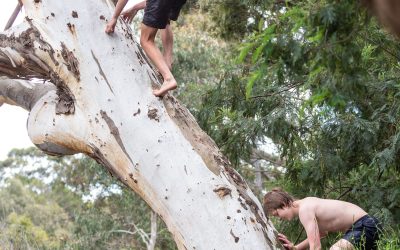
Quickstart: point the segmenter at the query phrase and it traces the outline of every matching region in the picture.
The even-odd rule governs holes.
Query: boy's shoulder
[[[301,212],[303,210],[313,210],[313,208],[317,207],[319,203],[320,204],[322,200],[322,199],[315,197],[304,197],[299,204],[299,212]]]
[[[303,197],[301,204],[308,206],[314,205],[319,203],[323,202],[323,199],[316,197],[305,197],[304,199]]]

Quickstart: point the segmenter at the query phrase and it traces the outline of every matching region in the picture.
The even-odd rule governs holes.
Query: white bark
[[[61,155],[82,152],[92,157],[109,169],[110,173],[140,195],[165,222],[172,233],[179,249],[275,249],[277,244],[273,227],[262,211],[261,205],[241,177],[230,166],[215,144],[199,127],[189,112],[172,96],[166,96],[162,100],[152,96],[152,89],[161,83],[155,72],[147,63],[147,59],[133,38],[129,27],[120,21],[113,36],[104,34],[105,17],[111,17],[112,7],[108,1],[90,0],[59,1],[55,0],[23,0],[27,17],[25,23],[0,35],[0,73],[14,79],[40,78],[50,80],[58,89],[46,92],[31,108],[27,128],[32,142],[47,153]],[[11,99],[3,94],[0,100]]]

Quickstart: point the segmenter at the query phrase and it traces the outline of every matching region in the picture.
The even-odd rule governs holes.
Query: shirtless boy
[[[155,42],[155,37],[158,29],[165,29],[171,20],[176,21],[182,7],[186,2],[186,0],[147,0],[140,3],[145,9],[141,30],[140,42],[147,55],[158,69],[163,77],[164,81],[160,89],[152,91],[155,96],[164,96],[168,91],[177,88],[177,83],[170,69],[172,62],[167,62],[156,45]],[[113,33],[117,22],[118,17],[129,0],[118,0],[112,19],[107,24],[105,32],[109,34]],[[125,13],[125,19],[128,20],[133,16],[134,12],[130,13]]]
[[[282,234],[278,234],[279,239],[283,244],[286,249],[295,250],[308,249],[321,249],[321,244],[320,239],[327,235],[328,232],[344,232],[343,238],[338,241],[330,248],[331,250],[348,249],[353,249],[357,247],[368,250],[372,249],[376,249],[376,243],[379,238],[379,233],[381,226],[377,219],[369,215],[361,208],[351,203],[337,200],[323,199],[312,197],[307,197],[300,200],[296,200],[287,193],[278,189],[275,189],[265,195],[263,203],[265,213],[286,220],[291,220],[298,216],[307,234],[307,239],[296,245],[289,241],[286,236]]]

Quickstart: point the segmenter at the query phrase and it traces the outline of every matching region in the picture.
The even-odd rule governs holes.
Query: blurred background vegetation
[[[278,185],[298,198],[313,196],[345,200],[359,205],[384,223],[385,229],[379,249],[400,249],[400,126],[400,75],[399,71],[400,43],[383,29],[357,1],[311,0],[307,1],[231,0],[220,1],[202,0],[189,0],[178,22],[173,25],[175,39],[173,72],[180,86],[176,94],[195,116],[201,126],[216,142],[260,198],[273,187]],[[11,151],[7,160],[0,162],[0,249],[57,249],[147,249],[145,237],[150,231],[150,209],[139,197],[126,189],[93,161],[83,156],[57,158],[46,156],[34,149],[21,149]],[[294,241],[306,238],[299,221],[283,222],[273,219],[275,226]],[[156,249],[177,249],[163,222],[158,219],[157,241]],[[325,248],[340,236],[333,234],[323,241]],[[138,17],[132,26],[137,31],[140,21]]]

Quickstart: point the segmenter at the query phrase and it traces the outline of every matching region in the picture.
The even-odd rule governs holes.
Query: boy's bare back
[[[338,200],[323,199],[315,197],[307,197],[303,199],[295,201],[295,205],[299,205],[299,217],[301,221],[303,217],[304,218],[311,218],[306,215],[314,214],[321,234],[329,232],[346,232],[353,224],[355,222],[362,217],[367,214],[363,209],[356,205],[351,203]]]

